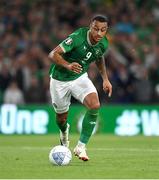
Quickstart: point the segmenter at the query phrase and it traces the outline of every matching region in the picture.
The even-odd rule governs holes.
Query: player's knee
[[[99,109],[100,107],[100,103],[98,102],[94,103],[93,102],[90,106],[90,109]]]

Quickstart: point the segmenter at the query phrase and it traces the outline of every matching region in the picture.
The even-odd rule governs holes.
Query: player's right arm
[[[82,68],[82,67],[79,63],[75,62],[71,63],[67,62],[62,56],[63,53],[65,53],[62,47],[60,45],[58,46],[49,53],[49,57],[53,62],[54,63],[67,69],[74,72],[79,74],[80,72],[81,74]]]
[[[63,58],[62,54],[65,53],[72,51],[78,46],[79,46],[80,31],[81,33],[80,29],[78,30],[73,33],[69,35],[70,36],[58,45],[60,46],[58,46],[50,52],[49,57],[53,62],[54,63],[67,69],[74,72],[79,74],[79,72],[80,74],[82,70],[82,66],[79,63],[75,62],[70,63],[66,60]]]

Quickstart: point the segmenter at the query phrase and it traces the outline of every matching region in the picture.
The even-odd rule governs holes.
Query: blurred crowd
[[[89,71],[89,76],[97,88],[101,102],[105,103],[109,101],[112,103],[123,103],[127,104],[132,103],[146,104],[159,102],[159,0],[99,0],[70,0],[66,1],[52,0],[1,0],[0,3],[0,103],[33,104],[50,103],[49,82],[49,70],[51,62],[48,58],[49,52],[71,33],[79,27],[88,26],[92,17],[95,14],[100,14],[107,15],[110,21],[109,26],[108,37],[110,46],[105,56],[107,70],[109,78],[113,85],[113,93],[112,98],[108,99],[102,88],[102,80],[95,65],[91,64]],[[77,101],[73,100],[74,104]]]

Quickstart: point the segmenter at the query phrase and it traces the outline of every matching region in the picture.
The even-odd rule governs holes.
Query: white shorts
[[[89,94],[94,92],[97,93],[97,91],[91,80],[89,78],[87,73],[84,73],[83,75],[76,79],[71,81],[61,81],[51,78],[50,81],[50,90],[52,101],[53,106],[55,110],[55,112],[60,114],[68,111],[69,109],[71,99],[71,95],[72,96],[76,99],[82,103],[83,103],[85,97]]]

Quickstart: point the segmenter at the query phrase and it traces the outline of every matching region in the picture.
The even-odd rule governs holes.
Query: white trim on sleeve
[[[60,44],[59,45],[63,51],[65,54],[66,52],[66,51],[64,47],[62,45],[62,43]]]

